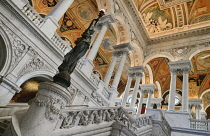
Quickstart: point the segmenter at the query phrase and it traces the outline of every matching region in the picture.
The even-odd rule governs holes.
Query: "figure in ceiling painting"
[[[159,32],[167,30],[172,29],[172,23],[171,14],[169,9],[161,10],[160,9],[158,5],[159,4],[156,4],[146,9],[142,14],[143,19],[145,23],[147,29],[150,34]]]
[[[78,12],[81,18],[84,19],[88,20],[92,19],[93,14],[90,8],[86,6],[81,5],[83,6],[78,7]]]

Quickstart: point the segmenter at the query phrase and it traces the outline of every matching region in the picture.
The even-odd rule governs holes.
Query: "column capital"
[[[189,74],[190,73],[190,69],[188,68],[183,68],[182,70],[183,74]]]
[[[134,78],[135,77],[135,73],[128,73],[128,75],[130,78]]]
[[[150,90],[154,91],[154,89],[156,89],[155,85],[153,84],[140,84],[141,89],[144,90],[148,90],[146,91]]]
[[[128,68],[129,72],[137,73],[141,73],[145,72],[145,70],[143,66],[136,66],[134,67],[130,67]]]
[[[136,72],[135,74],[136,78],[142,78],[143,77],[143,73],[141,72]]]
[[[192,66],[192,64],[190,60],[180,60],[182,61],[170,62],[168,63],[170,67],[170,69],[176,69],[178,71],[182,71],[184,69],[190,69]]]
[[[170,68],[170,70],[171,74],[176,75],[177,75],[179,71],[177,70],[179,69]]]
[[[140,91],[141,92],[139,93],[144,95],[147,91],[148,90],[141,89]]]
[[[115,45],[111,47],[116,51],[129,51],[133,49],[131,45],[129,44],[131,43],[122,43],[124,44]]]
[[[108,14],[104,16],[100,18],[100,19],[97,26],[96,26],[99,31],[102,27],[102,26],[107,25],[107,27],[110,27],[112,25],[110,24],[116,22],[116,20],[112,14]]]
[[[202,106],[198,104],[199,105],[195,105],[195,107],[197,110],[201,110],[202,108]]]
[[[154,92],[154,90],[147,90],[148,94],[153,94]]]

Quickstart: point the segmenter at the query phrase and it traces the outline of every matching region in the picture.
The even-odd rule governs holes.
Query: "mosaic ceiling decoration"
[[[139,12],[140,16],[144,22],[144,25],[147,31],[150,36],[159,36],[169,34],[171,33],[184,31],[206,26],[205,22],[210,20],[210,7],[209,0],[138,0],[140,1],[134,0],[134,2]]]

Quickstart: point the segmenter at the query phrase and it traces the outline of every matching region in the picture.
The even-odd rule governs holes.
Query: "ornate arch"
[[[132,68],[134,66],[142,66],[144,57],[143,55],[143,51],[141,47],[139,46],[138,45],[134,40],[131,44],[131,45],[133,48],[133,49],[130,53],[131,64]]]
[[[143,66],[147,66],[145,65],[151,60],[155,58],[162,57],[168,58],[170,61],[175,61],[175,59],[171,54],[166,52],[161,52],[163,53],[155,53],[151,54],[144,59]]]
[[[12,58],[12,49],[11,45],[12,45],[10,41],[8,36],[1,26],[0,24],[0,36],[3,41],[2,40],[3,46],[1,43],[0,47],[2,52],[1,51],[0,57],[3,57],[3,60],[1,61],[5,61],[2,63],[4,63],[2,68],[0,68],[0,75],[4,76],[5,75],[6,75],[8,71],[11,64]],[[5,48],[4,50],[2,49]]]
[[[184,55],[184,60],[191,60],[193,56],[194,56],[199,53],[207,50],[210,50],[210,45],[209,47],[205,47],[201,48],[198,47],[193,49],[185,56]]]
[[[19,86],[20,88],[21,84],[22,84],[26,81],[32,78],[37,77],[43,77],[47,78],[51,80],[52,78],[52,77],[56,74],[50,71],[38,70],[40,71],[35,71],[25,74],[18,79],[16,83],[18,87]]]

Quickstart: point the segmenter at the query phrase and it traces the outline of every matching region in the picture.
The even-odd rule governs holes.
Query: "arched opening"
[[[205,111],[207,114],[206,119],[210,119],[210,104]]]
[[[4,66],[6,61],[7,53],[6,46],[2,36],[0,34],[0,73],[1,71],[2,70]]]
[[[34,77],[30,79],[29,79],[23,83],[22,83],[20,87],[22,90],[21,92],[14,95],[10,102],[11,103],[26,103],[28,102],[35,97],[38,91],[38,89],[39,83],[43,82],[50,81],[48,78],[44,77]]]

